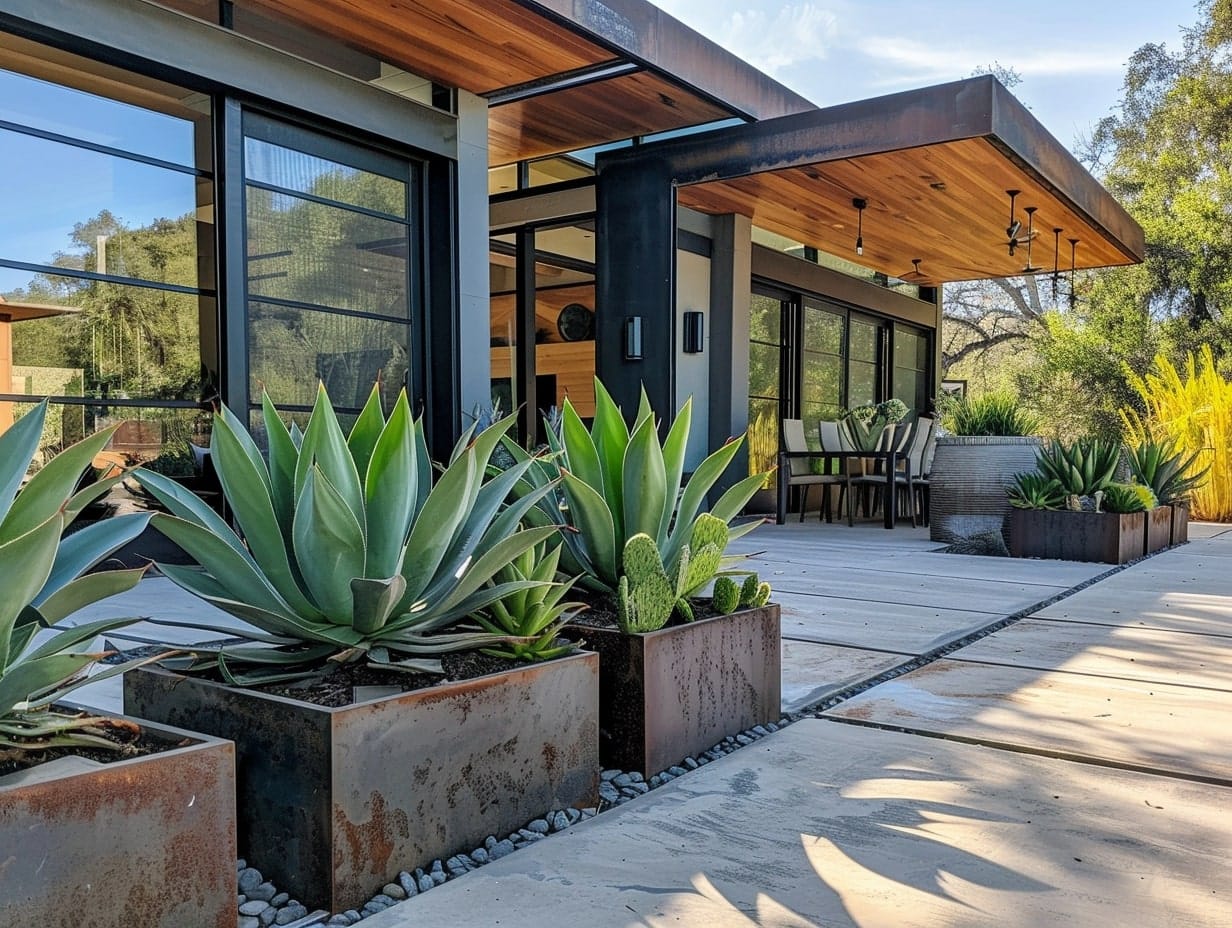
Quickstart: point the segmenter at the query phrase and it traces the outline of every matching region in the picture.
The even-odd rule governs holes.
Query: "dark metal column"
[[[597,188],[596,306],[597,374],[630,421],[636,414],[640,388],[644,385],[652,405],[666,427],[675,412],[675,360],[676,194],[668,165],[656,160],[608,164],[599,158]],[[630,316],[642,318],[642,360],[625,360],[625,323]]]
[[[524,226],[515,233],[515,277],[516,287],[515,310],[514,365],[512,371],[514,394],[519,404],[518,415],[518,430],[526,446],[532,447],[538,443],[538,399],[536,393],[536,331],[537,327],[536,308],[537,281],[535,251],[535,230]]]

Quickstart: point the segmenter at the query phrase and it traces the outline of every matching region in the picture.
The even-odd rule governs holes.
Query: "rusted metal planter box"
[[[1144,554],[1150,554],[1168,547],[1171,543],[1173,515],[1171,505],[1164,505],[1156,507],[1145,513]]]
[[[72,756],[0,778],[0,925],[78,928],[88,925],[154,928],[236,928],[236,871],[235,748],[230,742],[133,720],[170,747],[159,753],[104,764]]]
[[[1121,564],[1143,556],[1147,514],[1143,512],[1126,514],[1013,509],[1008,519],[1010,556]]]
[[[503,836],[553,808],[593,806],[598,790],[598,659],[594,654],[580,653],[542,664],[333,709],[144,667],[125,676],[125,709],[233,739],[237,746],[241,853],[277,886],[309,906],[338,911],[359,906],[403,870],[476,847],[490,834]]]
[[[1177,502],[1172,504],[1172,516],[1170,545],[1176,545],[1187,543],[1188,539],[1189,509],[1188,503]]]
[[[626,635],[616,630],[583,628],[587,646],[600,654],[600,756],[605,767],[636,771],[650,776],[680,762],[685,757],[706,750],[726,736],[781,717],[780,609],[776,603],[644,634]]]

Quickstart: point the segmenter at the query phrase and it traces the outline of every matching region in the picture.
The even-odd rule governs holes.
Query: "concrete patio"
[[[1232,900],[1224,876],[1232,835],[1232,776],[1226,732],[1232,698],[1232,592],[1222,568],[1232,553],[1232,533],[1200,525],[1190,546],[1155,556],[1036,611],[1068,589],[1104,572],[1100,567],[937,555],[918,534],[787,528],[757,533],[769,574],[794,619],[785,621],[785,698],[807,701],[954,641],[1017,612],[1034,613],[916,670],[895,677],[612,811],[364,922],[378,928],[441,924],[514,928],[548,925],[803,928],[810,926],[957,928],[1114,924],[1223,927],[1232,924]]]
[[[1232,837],[1232,769],[1226,733],[1232,698],[1232,535],[1222,526],[1192,526],[1193,543],[1120,570],[1094,565],[940,554],[925,529],[809,524],[765,527],[740,543],[783,606],[783,711],[838,703],[627,804],[363,922],[377,928],[562,925],[735,928],[1002,926],[1115,923],[1222,928],[1232,923],[1232,903],[1223,878]],[[182,618],[201,607],[157,577],[119,600],[129,613]],[[216,637],[142,623],[111,637],[117,644]],[[84,702],[118,710],[119,684],[107,681],[85,690]],[[235,621],[218,613],[220,630]]]

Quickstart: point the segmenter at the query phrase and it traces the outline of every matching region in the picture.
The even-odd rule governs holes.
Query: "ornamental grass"
[[[1145,378],[1129,373],[1129,381],[1147,406],[1145,416],[1128,407],[1119,411],[1132,445],[1150,441],[1172,441],[1178,451],[1187,456],[1196,454],[1195,469],[1209,468],[1204,482],[1192,490],[1191,513],[1195,519],[1220,522],[1232,521],[1232,384],[1219,373],[1210,346],[1203,346],[1198,355],[1189,354],[1183,373],[1165,357],[1159,355]]]

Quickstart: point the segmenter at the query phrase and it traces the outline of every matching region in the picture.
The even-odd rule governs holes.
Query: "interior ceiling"
[[[679,204],[707,213],[736,213],[752,217],[753,224],[892,276],[923,284],[1020,275],[1027,265],[1025,241],[1009,256],[1006,231],[1009,221],[1009,189],[1019,189],[1015,216],[1023,223],[1019,238],[1026,239],[1028,217],[1024,208],[1036,206],[1031,263],[1039,271],[1051,273],[1054,266],[1054,228],[1061,228],[1059,268],[1067,271],[1070,265],[1070,237],[1079,239],[1075,264],[1078,269],[1132,264],[1135,260],[986,138],[973,138],[680,187]],[[857,213],[853,198],[867,200],[863,218],[863,256],[856,257]],[[920,259],[920,276],[914,276],[912,259]]]
[[[706,123],[730,117],[732,112],[685,90],[658,75],[642,71],[489,107],[489,165],[501,165],[667,130]]]

